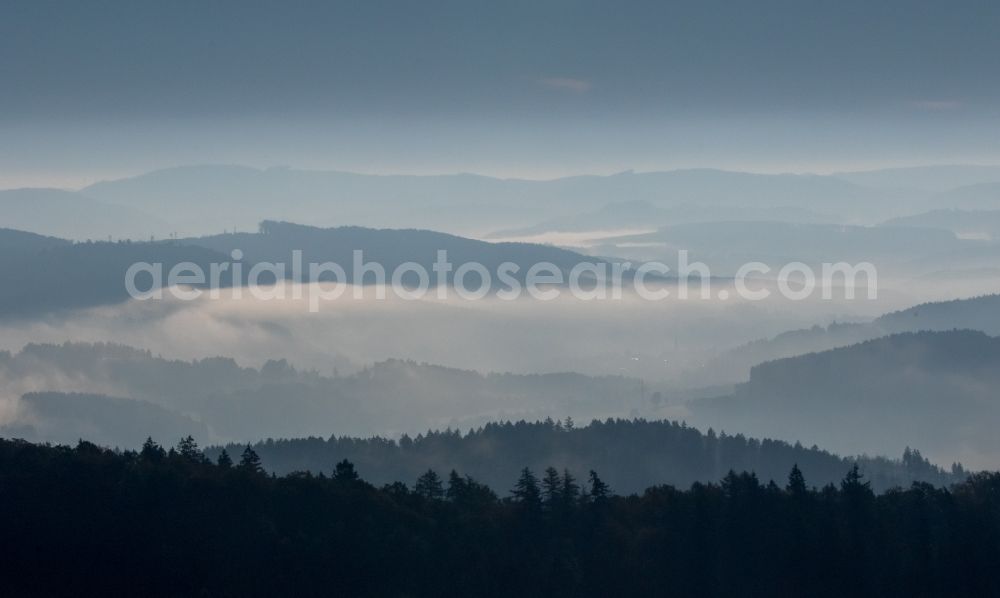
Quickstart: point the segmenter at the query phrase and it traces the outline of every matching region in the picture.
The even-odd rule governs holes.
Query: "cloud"
[[[565,77],[550,77],[541,79],[537,82],[544,87],[549,89],[561,91],[566,91],[574,93],[584,93],[590,90],[592,86],[591,82],[587,80]]]
[[[375,300],[370,287],[361,299],[353,299],[353,289],[348,288],[342,298],[324,303],[317,314],[308,312],[309,289],[303,289],[301,299],[258,300],[246,293],[240,300],[223,291],[218,299],[203,298],[185,303],[166,293],[163,300],[137,301],[74,311],[36,320],[0,321],[0,350],[18,351],[27,343],[99,342],[110,341],[147,349],[171,359],[200,359],[220,355],[234,358],[241,365],[258,367],[270,358],[286,358],[300,369],[314,369],[324,374],[352,372],[367,364],[391,358],[402,358],[475,370],[525,373],[575,371],[597,374],[646,375],[649,380],[660,380],[675,372],[662,364],[666,358],[672,368],[697,361],[721,343],[739,344],[816,321],[816,310],[825,313],[829,307],[802,302],[802,312],[778,312],[768,315],[751,306],[738,307],[707,302],[649,302],[627,293],[620,300],[600,302],[579,301],[567,295],[549,303],[527,299],[509,302],[498,299],[467,301],[456,298],[406,301],[389,293],[384,301]],[[7,393],[12,397],[28,390],[85,390],[78,387],[35,386]],[[685,341],[665,348],[663,338],[681,338]],[[4,390],[0,367],[0,400]],[[629,357],[644,356],[638,363]]]

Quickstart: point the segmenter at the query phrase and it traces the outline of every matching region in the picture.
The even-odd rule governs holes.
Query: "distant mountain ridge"
[[[0,247],[5,248],[0,257],[0,277],[9,283],[0,287],[0,318],[30,317],[62,310],[92,307],[122,302],[130,297],[125,285],[127,268],[138,262],[162,263],[166,272],[177,263],[188,262],[200,265],[207,272],[210,264],[225,261],[230,258],[205,248],[172,243],[94,242],[73,243],[63,240],[21,232],[0,229]]]
[[[1000,210],[963,210],[951,208],[947,209],[934,210],[915,215],[894,218],[884,222],[881,226],[905,226],[921,228],[940,228],[952,231],[958,235],[978,237],[993,240],[1000,238]]]
[[[552,262],[564,275],[579,262],[596,262],[600,259],[545,245],[521,243],[490,243],[427,230],[368,229],[360,227],[320,228],[281,222],[263,222],[260,232],[231,234],[179,240],[134,242],[130,241],[73,243],[65,240],[0,228],[0,248],[6,249],[0,257],[0,277],[17,283],[0,287],[0,317],[27,317],[60,310],[118,303],[130,298],[125,286],[126,271],[135,263],[163,264],[164,282],[167,274],[174,265],[186,262],[197,264],[208,277],[211,264],[233,263],[232,250],[243,251],[242,261],[248,264],[237,283],[247,283],[252,265],[260,262],[285,263],[285,276],[291,280],[293,250],[303,250],[303,265],[333,261],[344,267],[349,282],[353,280],[353,250],[362,250],[364,263],[378,263],[384,268],[388,285],[394,269],[406,262],[418,262],[432,276],[438,250],[446,250],[454,270],[444,278],[450,282],[458,266],[466,262],[482,263],[494,278],[500,263],[516,263],[520,269],[513,277],[522,280],[531,265],[542,262]],[[479,288],[479,274],[472,272],[465,280],[466,288],[473,291]],[[220,276],[221,286],[228,287],[234,283],[232,269],[225,269]],[[265,275],[258,279],[260,284],[274,283],[273,276]],[[415,276],[408,275],[402,279],[405,285],[416,281]],[[375,280],[372,275],[359,280],[367,284]],[[501,284],[494,279],[492,290],[499,290]]]
[[[343,266],[349,280],[359,283],[372,280],[371,276],[363,277],[353,271],[354,250],[362,251],[362,261],[380,264],[389,277],[396,268],[408,263],[420,264],[431,277],[431,285],[435,282],[433,267],[439,251],[443,251],[454,269],[464,263],[480,263],[494,276],[501,264],[511,262],[520,268],[514,278],[521,279],[532,265],[543,262],[552,263],[566,275],[576,264],[601,260],[571,251],[545,245],[525,243],[491,243],[428,230],[406,229],[375,229],[353,226],[322,228],[285,222],[265,221],[260,224],[258,233],[243,233],[184,239],[180,243],[203,247],[226,254],[239,248],[246,263],[285,263],[287,276],[291,277],[292,251],[302,251],[303,264],[333,262]],[[478,274],[468,277],[467,288],[477,289],[479,280]],[[443,274],[443,280],[453,281],[453,272]]]
[[[546,220],[594,210],[617,202],[644,201],[662,207],[715,205],[750,210],[785,208],[819,212],[844,221],[878,221],[892,216],[895,209],[913,199],[910,195],[890,189],[871,189],[834,176],[802,174],[760,174],[703,168],[653,172],[626,172],[608,176],[584,175],[548,180],[503,179],[469,174],[439,175],[372,175],[344,172],[272,168],[260,169],[229,165],[204,165],[169,168],[127,178],[96,183],[81,190],[88,197],[141,210],[166,221],[182,236],[199,236],[234,229],[251,231],[260,220],[289,220],[327,226],[351,224],[371,227],[426,228],[468,234],[527,227]]]
[[[869,322],[844,322],[785,332],[771,338],[755,341],[726,352],[704,367],[715,378],[737,382],[745,380],[752,367],[760,363],[847,346],[895,333],[929,331],[947,331],[961,329],[980,331],[992,336],[1000,335],[1000,293],[970,298],[920,304],[909,308],[885,314]]]
[[[994,181],[962,186],[937,194],[934,199],[936,204],[947,207],[963,209],[1000,209],[1000,181]]]
[[[883,329],[894,332],[909,331],[941,331],[953,329],[970,329],[984,332],[992,336],[1000,335],[1000,293],[948,301],[923,303],[906,309],[886,314],[876,319],[874,323]]]
[[[816,217],[846,223],[873,223],[904,214],[945,207],[1000,207],[995,189],[1000,182],[1000,167],[972,166],[937,166],[825,175],[803,174],[762,174],[703,168],[572,176],[548,180],[505,179],[471,174],[421,175],[380,175],[274,167],[264,169],[233,165],[194,165],[160,169],[135,176],[95,183],[75,192],[36,189],[0,191],[0,195],[51,194],[45,213],[30,209],[0,225],[79,239],[127,238],[135,240],[175,233],[183,237],[210,235],[225,231],[252,231],[261,219],[307,222],[325,227],[351,224],[370,227],[423,228],[479,236],[500,230],[520,230],[555,221],[567,229],[601,224],[598,212],[606,206],[643,201],[665,211],[670,220],[658,220],[657,225],[711,219],[764,219],[769,212],[773,218],[814,222]],[[91,213],[79,212],[83,205],[92,206]],[[592,214],[596,222],[586,222],[583,214]]]
[[[961,187],[986,183],[1000,182],[1000,165],[940,165],[888,168],[872,170],[835,173],[831,176],[859,185],[880,188],[920,190],[927,192],[938,193]]]

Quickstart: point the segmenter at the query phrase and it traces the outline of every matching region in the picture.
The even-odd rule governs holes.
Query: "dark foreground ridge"
[[[411,487],[399,481],[378,488],[362,480],[349,460],[330,465],[329,473],[268,476],[254,450],[247,448],[235,464],[226,452],[213,465],[189,438],[168,452],[149,440],[140,452],[114,452],[82,441],[74,448],[0,439],[0,508],[4,514],[0,590],[3,596],[104,595],[181,596],[591,596],[677,595],[682,596],[751,596],[1000,595],[995,566],[1000,556],[1000,474],[978,474],[946,490],[922,483],[876,495],[856,466],[838,484],[810,490],[807,470],[792,469],[786,484],[762,483],[754,474],[729,472],[719,484],[696,483],[687,490],[657,485],[638,495],[616,496],[596,472],[580,480],[552,468],[536,474],[525,468],[502,499],[487,486],[454,472],[444,479],[428,471]]]

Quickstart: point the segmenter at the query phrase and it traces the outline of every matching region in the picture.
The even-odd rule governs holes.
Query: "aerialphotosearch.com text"
[[[383,300],[391,293],[402,300],[418,300],[429,297],[447,300],[452,294],[466,301],[492,297],[509,302],[526,296],[539,301],[551,301],[567,293],[582,301],[621,300],[627,293],[652,302],[668,299],[731,299],[733,294],[742,300],[759,301],[777,294],[786,300],[799,301],[815,297],[818,291],[821,299],[841,298],[851,300],[859,294],[868,299],[877,299],[877,271],[873,263],[823,263],[818,269],[801,262],[791,262],[776,268],[761,262],[744,263],[732,277],[714,278],[707,264],[690,260],[687,250],[679,251],[675,268],[661,262],[583,261],[569,265],[542,261],[528,265],[507,261],[490,268],[475,260],[452,264],[446,250],[438,250],[429,272],[423,263],[408,261],[389,267],[375,261],[366,261],[362,250],[353,250],[349,269],[334,261],[304,263],[302,250],[293,251],[289,262],[244,263],[242,250],[231,251],[232,261],[203,265],[188,261],[172,264],[136,262],[126,270],[124,283],[129,296],[137,300],[162,299],[165,293],[181,301],[226,297],[238,299],[248,296],[258,300],[308,299],[309,312],[318,312],[323,303],[342,299],[350,288],[349,298]],[[725,287],[713,293],[713,283]]]

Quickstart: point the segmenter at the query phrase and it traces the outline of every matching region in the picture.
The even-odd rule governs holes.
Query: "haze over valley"
[[[990,1],[787,2],[550,0],[545,2],[341,0],[179,2],[3,0],[0,15],[0,508],[4,515],[0,596],[864,596],[1000,596],[1000,189],[1000,10]]]
[[[3,375],[4,426],[35,439],[64,441],[95,434],[111,445],[129,446],[160,428],[186,429],[206,442],[239,442],[271,437],[416,434],[431,429],[474,427],[495,420],[641,418],[687,420],[693,424],[821,445],[846,454],[896,454],[916,445],[942,465],[962,461],[986,468],[998,454],[991,444],[928,442],[940,414],[906,410],[917,422],[898,428],[883,425],[866,434],[806,432],[830,420],[800,398],[785,407],[805,419],[783,422],[764,407],[749,411],[771,423],[757,426],[727,406],[754,389],[758,364],[910,332],[963,329],[997,335],[993,270],[965,267],[967,259],[986,259],[996,250],[987,218],[975,218],[981,229],[955,226],[958,210],[919,212],[998,170],[953,167],[819,176],[763,176],[705,170],[533,182],[471,177],[385,177],[210,167],[167,170],[70,192],[4,191],[13,225],[1,234],[9,284],[1,294],[3,346],[11,354]],[[644,284],[669,296],[652,302],[626,284],[620,299],[582,300],[565,294],[550,302],[523,296],[510,302],[494,291],[472,302],[454,293],[454,271],[434,280],[437,287],[416,301],[390,292],[384,300],[352,260],[356,249],[389,272],[408,262],[431,272],[440,250],[456,263],[477,262],[493,272],[505,261],[518,266],[517,284],[533,263],[549,262],[566,277],[577,263],[624,264],[626,281],[648,260],[660,260],[671,269]],[[254,279],[266,293],[237,292],[250,283],[246,272],[219,276],[222,288],[190,300],[131,298],[122,282],[130,265],[142,261],[172,267],[187,262],[208,270],[212,263],[277,263],[287,267],[283,276]],[[279,211],[294,214],[299,200],[310,226],[268,219],[205,236],[149,235],[141,228],[210,201],[223,213],[239,207],[245,218],[277,215],[268,194],[298,188]],[[867,277],[835,279],[828,299],[818,292],[800,302],[778,295],[779,284],[802,285],[802,278],[781,279],[776,270],[792,260],[819,269],[825,263],[866,261],[877,267],[877,293],[870,297]],[[137,387],[119,378],[140,365],[143,350],[157,363],[204,367],[216,362],[260,378],[247,386],[222,376],[205,389],[178,390],[157,375]],[[494,224],[499,232],[476,238],[399,226],[403,206],[427,215],[467,210],[469,218]],[[291,275],[293,251],[306,263],[335,262],[346,269],[348,292],[311,310],[308,297],[329,292],[335,278],[301,281]],[[51,236],[80,218],[74,210],[94,200],[123,218],[96,218],[87,240]],[[764,301],[741,298],[734,287],[736,269],[750,260],[774,266],[744,284],[772,293]],[[344,202],[377,211],[359,221],[380,227],[320,226],[345,217]],[[887,210],[915,215],[858,225],[876,195]],[[136,401],[139,424],[116,423],[111,401]],[[680,251],[710,270],[709,278],[681,276]],[[522,223],[541,220],[534,228],[506,229],[488,213],[503,209]],[[87,356],[92,366],[67,373],[59,355],[64,351]],[[292,372],[294,390],[273,391],[278,362]],[[827,389],[824,404],[847,417],[836,397],[864,391]],[[389,390],[376,381],[390,371],[411,383]],[[961,386],[992,385],[971,372],[955,372]],[[508,390],[497,376],[546,382]],[[962,413],[953,391],[940,391],[950,397],[935,408]],[[640,198],[594,210],[602,202],[624,192]],[[207,211],[194,222],[208,232],[214,217]],[[80,416],[61,417],[62,403],[74,405]],[[449,372],[466,377],[462,384],[437,379]],[[543,220],[546,212],[576,215],[571,218]],[[584,242],[556,244],[564,232]],[[819,392],[795,377],[806,397]],[[461,230],[457,222],[440,222],[440,230]],[[994,415],[976,412],[975,421],[993,421]],[[955,302],[938,300],[982,295],[979,299]],[[286,186],[301,177],[314,185]],[[505,242],[510,235],[538,242]],[[604,382],[574,386],[576,379]],[[510,210],[512,198],[525,208]]]

